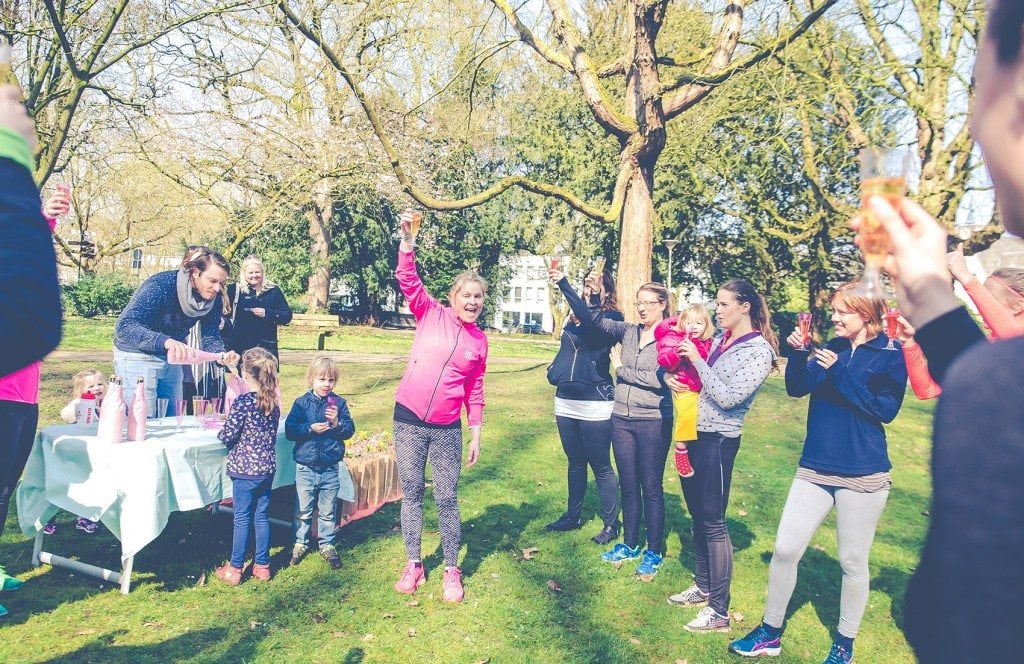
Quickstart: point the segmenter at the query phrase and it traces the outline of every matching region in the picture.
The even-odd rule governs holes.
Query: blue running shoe
[[[823,664],[853,664],[853,653],[837,643],[833,643],[829,653]]]
[[[640,559],[641,554],[639,545],[635,547],[629,547],[623,543],[618,543],[610,550],[601,554],[601,560],[610,563],[618,563],[627,561]]]
[[[657,572],[664,557],[648,549],[644,551],[642,560],[636,569],[636,575],[641,576],[654,576]]]
[[[728,647],[729,651],[739,655],[747,657],[770,656],[778,656],[781,652],[781,640],[778,630],[772,630],[762,623],[743,638],[731,642]]]

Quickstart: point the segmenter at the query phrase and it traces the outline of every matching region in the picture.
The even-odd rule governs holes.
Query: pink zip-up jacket
[[[659,365],[663,367],[667,372],[675,374],[677,379],[688,387],[691,391],[699,393],[702,389],[703,385],[695,367],[687,358],[679,354],[678,347],[686,337],[686,333],[677,329],[677,317],[671,317],[661,321],[655,328],[654,333]],[[713,339],[698,339],[694,341],[701,358],[706,360],[709,355]]]
[[[417,322],[413,346],[405,371],[397,389],[396,400],[425,422],[442,425],[453,423],[460,418],[462,405],[466,407],[469,426],[481,426],[484,403],[483,382],[488,351],[488,339],[475,324],[464,323],[450,307],[442,305],[426,291],[416,271],[414,252],[399,251],[396,275],[399,285]]]

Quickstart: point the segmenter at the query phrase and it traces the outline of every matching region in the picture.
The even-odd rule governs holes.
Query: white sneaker
[[[678,606],[687,606],[694,607],[707,606],[709,595],[705,594],[699,589],[697,585],[692,586],[678,593],[668,597],[668,603]]]
[[[700,633],[703,632],[727,632],[730,628],[730,618],[719,614],[709,606],[702,608],[695,619],[685,625],[687,631]]]

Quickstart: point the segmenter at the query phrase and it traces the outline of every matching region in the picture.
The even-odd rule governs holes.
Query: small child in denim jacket
[[[307,552],[314,508],[318,511],[318,545],[320,554],[333,570],[341,568],[341,561],[334,545],[336,526],[335,515],[339,489],[339,464],[343,460],[345,449],[344,441],[353,435],[355,428],[345,400],[333,392],[339,373],[337,365],[330,358],[320,357],[313,360],[305,374],[310,390],[295,401],[287,418],[285,428],[287,439],[295,442],[293,455],[296,463],[296,491],[297,497],[295,542],[290,563],[296,566]]]
[[[239,585],[249,540],[250,526],[255,529],[255,549],[252,577],[265,582],[270,579],[269,555],[270,533],[268,510],[273,480],[277,468],[276,453],[276,441],[281,412],[277,402],[278,376],[276,358],[266,350],[256,347],[243,352],[241,366],[245,380],[255,390],[241,395],[234,400],[223,429],[218,433],[219,440],[230,449],[227,461],[227,474],[231,478],[234,504],[234,526],[231,557],[229,562],[216,570],[217,577],[231,585]]]
[[[678,346],[688,336],[696,346],[701,357],[706,359],[709,355],[714,329],[709,313],[703,304],[690,304],[676,317],[665,319],[658,324],[654,332],[659,363],[667,372],[675,374],[678,380],[689,387],[690,391],[673,393],[673,439],[675,443],[675,467],[682,478],[692,477],[694,472],[689,460],[687,445],[697,439],[696,423],[699,394],[703,386],[695,367],[684,357],[679,355]]]

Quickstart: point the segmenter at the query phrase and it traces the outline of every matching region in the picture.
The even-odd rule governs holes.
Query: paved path
[[[331,351],[281,350],[280,354],[281,362],[285,364],[294,364],[305,365],[311,362],[314,358],[325,355],[341,363],[405,363],[408,356],[404,354],[374,354]],[[85,362],[99,361],[112,362],[112,351],[55,351],[48,356],[46,360],[63,360]],[[544,358],[504,358],[491,355],[488,359],[488,364],[541,365],[547,364],[551,360]]]

